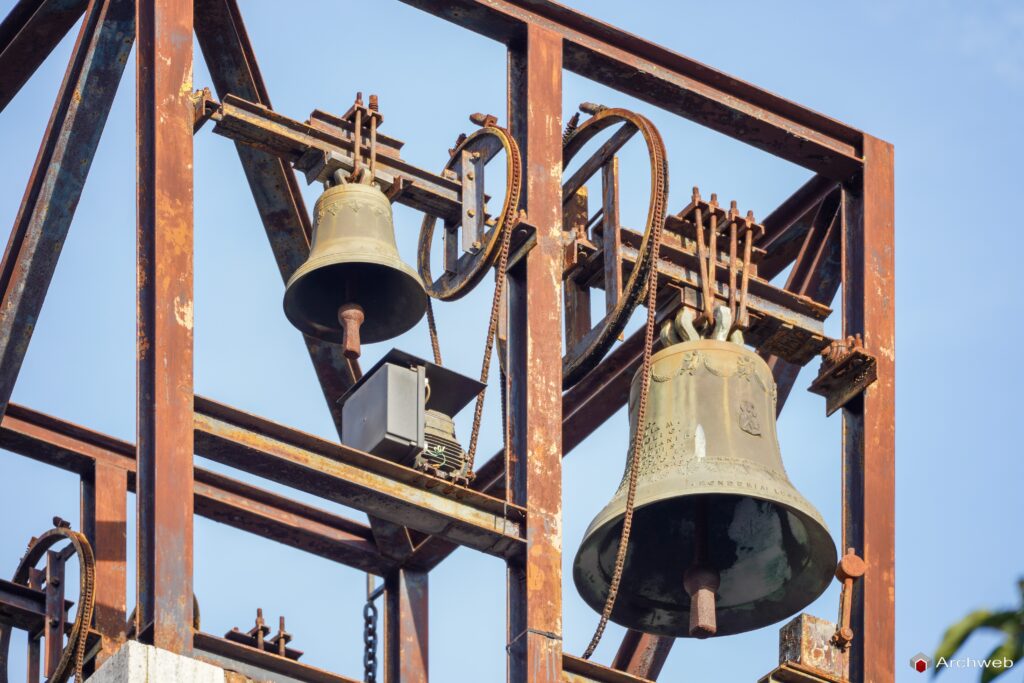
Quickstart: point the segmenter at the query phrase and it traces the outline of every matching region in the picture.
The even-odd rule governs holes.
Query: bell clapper
[[[685,589],[691,599],[689,634],[694,637],[703,638],[714,636],[717,632],[716,609],[716,593],[720,584],[720,573],[707,564],[707,501],[702,499],[698,501],[694,538],[695,548],[694,561],[684,574],[683,580]]]
[[[343,351],[344,357],[354,360],[359,358],[361,354],[360,339],[360,328],[365,319],[362,307],[356,304],[345,304],[338,308],[338,319],[344,333]]]

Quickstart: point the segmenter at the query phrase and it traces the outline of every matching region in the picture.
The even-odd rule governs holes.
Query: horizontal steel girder
[[[294,501],[275,493],[199,468],[195,468],[195,506],[196,514],[292,547],[382,576],[396,567],[378,553],[368,527],[326,511]],[[11,403],[0,427],[0,448],[82,475],[87,475],[97,462],[127,470],[129,490],[134,490],[136,465],[134,445]]]
[[[525,510],[489,495],[455,486],[410,468],[286,427],[203,398],[196,397],[196,453],[221,463],[365,512],[379,518],[507,559],[521,557],[525,547]]]

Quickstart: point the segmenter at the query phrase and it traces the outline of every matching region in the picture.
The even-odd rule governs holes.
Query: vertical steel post
[[[862,399],[843,409],[843,504],[843,548],[854,547],[867,563],[867,572],[856,585],[851,622],[856,636],[851,651],[850,678],[856,682],[884,683],[894,681],[894,583],[894,478],[895,474],[894,379],[895,345],[894,232],[894,199],[893,148],[889,143],[864,135],[864,175],[846,187],[842,252],[844,335],[862,334],[865,350],[877,358],[877,381],[868,387]]]
[[[102,648],[98,656],[97,666],[111,656],[125,639],[126,631],[127,486],[127,470],[96,461],[92,478],[83,477],[81,484],[82,528],[93,548],[96,565],[95,573],[96,581],[93,626],[102,638]]]
[[[193,10],[191,1],[167,0],[139,0],[137,7],[137,278],[138,332],[137,336],[138,580],[137,634],[157,647],[187,655],[192,648],[193,542],[193,273],[193,177],[192,172],[193,110],[192,106]]]
[[[561,36],[535,24],[527,24],[523,38],[509,45],[508,79],[509,122],[524,158],[523,196],[530,223],[537,227],[536,244],[519,267],[509,275],[509,369],[512,446],[508,464],[510,493],[515,502],[528,508],[526,557],[508,564],[508,680],[512,683],[556,683],[562,678],[561,519],[562,396],[561,356],[562,194],[561,95],[563,46]]]
[[[43,629],[45,636],[45,672],[47,677],[51,676],[60,662],[64,644],[65,608],[65,592],[64,588],[65,570],[65,563],[60,553],[51,550],[46,552],[46,565],[45,574],[46,578],[45,589],[46,622]]]
[[[384,641],[385,651],[384,662],[385,668],[384,683],[428,683],[429,608],[428,573],[401,569],[385,578],[385,610]]]

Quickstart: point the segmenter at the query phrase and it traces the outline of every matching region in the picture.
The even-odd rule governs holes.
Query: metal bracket
[[[877,379],[876,358],[863,350],[863,342],[860,334],[832,342],[822,353],[822,361],[818,376],[810,385],[809,390],[826,398],[826,415],[830,416],[860,394]]]

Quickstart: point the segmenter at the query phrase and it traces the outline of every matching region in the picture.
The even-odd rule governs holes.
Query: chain
[[[364,623],[364,683],[376,683],[377,661],[377,625],[378,611],[373,599],[369,597],[363,609]]]
[[[80,683],[84,678],[82,673],[88,634],[91,628],[95,601],[95,558],[91,545],[84,534],[71,530],[64,521],[54,518],[57,527],[46,532],[32,541],[13,577],[15,583],[27,585],[29,571],[41,558],[46,551],[62,540],[70,540],[80,561],[80,594],[78,611],[59,661],[47,683],[64,683],[73,674]],[[0,680],[7,681],[8,653],[11,633],[9,626],[1,626],[0,631]]]
[[[628,486],[622,530],[617,551],[613,574],[606,600],[599,623],[582,658],[589,659],[600,642],[615,605],[623,571],[631,531],[641,452],[641,440],[639,436],[646,417],[651,371],[651,362],[656,324],[658,264],[664,217],[662,212],[654,214],[662,218],[652,223],[650,269],[647,274],[646,291],[647,317],[646,321],[641,373],[641,385],[638,403],[636,421],[637,428],[632,437]],[[667,195],[667,171],[662,164],[658,164],[659,172],[657,178],[658,184],[664,191],[661,196]]]
[[[484,357],[482,363],[480,381],[484,386],[476,401],[473,422],[467,456],[467,472],[473,472],[476,451],[481,423],[493,348],[501,310],[500,304],[507,277],[506,271],[507,267],[511,234],[514,226],[518,221],[518,216],[512,223],[506,226],[502,238],[496,274],[496,280],[485,344]]]
[[[500,230],[500,245],[496,268],[496,278],[485,342],[484,352],[479,381],[485,386],[477,397],[467,455],[467,470],[472,479],[476,452],[482,420],[483,411],[491,361],[501,310],[502,297],[506,282],[506,276],[512,232],[522,217],[518,205],[522,181],[521,157],[514,138],[507,136],[509,147],[508,156],[510,164],[508,183],[508,195],[515,200],[510,201],[506,210],[496,223],[495,230]],[[441,356],[437,329],[431,303],[428,296],[427,318],[429,334],[436,364],[441,365]],[[504,446],[508,448],[507,427],[505,431]]]
[[[438,333],[432,305],[432,298],[428,295],[427,300],[426,314],[430,339],[435,365],[443,365],[439,342]]]

